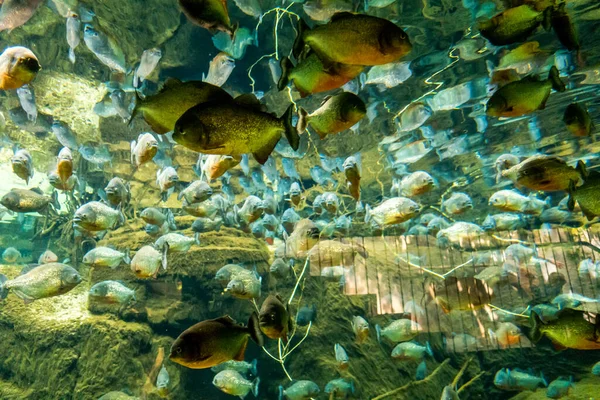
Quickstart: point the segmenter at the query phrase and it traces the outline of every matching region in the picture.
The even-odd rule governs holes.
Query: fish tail
[[[284,393],[284,389],[282,385],[280,385],[278,389],[279,394],[278,399],[279,400],[284,400],[285,396]]]
[[[258,398],[259,390],[260,379],[258,376],[252,383],[252,392],[254,396]]]
[[[560,78],[558,69],[554,66],[552,66],[548,77],[552,84],[552,88],[557,91],[559,92],[563,92],[567,89],[566,88],[564,84]]]
[[[297,30],[298,32],[295,40],[293,46],[292,52],[295,58],[298,60],[300,55],[304,49],[305,45],[303,36],[306,31],[310,30],[309,26],[306,23],[301,17],[298,22]]]
[[[299,133],[303,133],[306,129],[308,124],[308,114],[306,110],[299,106],[298,111],[298,117],[297,128],[296,128]]]
[[[125,251],[125,257],[124,255],[123,260],[126,264],[130,264],[131,262],[130,254],[130,250],[128,247]]]
[[[430,345],[429,341],[427,341],[426,344],[426,350],[427,354],[428,354],[433,358],[434,356],[433,351]]]
[[[75,49],[69,48],[68,57],[71,62],[72,63],[74,64],[76,60],[76,58],[74,50]]]
[[[250,370],[253,375],[256,376],[258,375],[257,368],[257,359],[254,359],[251,364],[251,368]]]
[[[293,109],[294,106],[291,104],[286,111],[283,116],[283,120],[285,129],[285,134],[288,141],[293,150],[296,151],[299,147],[299,140],[300,142],[299,133],[299,124],[297,128],[292,125]]]
[[[553,11],[553,6],[548,6],[543,12],[542,26],[546,31],[550,31],[550,30],[552,26],[552,17],[554,10]]]
[[[540,377],[544,386],[547,387],[548,387],[548,383],[543,373],[544,372],[540,372]]]
[[[381,327],[377,324],[375,327],[376,330],[377,340],[380,344],[381,342]]]
[[[259,324],[258,316],[256,312],[253,312],[249,319],[248,324],[248,328],[251,339],[258,345],[262,348],[264,345],[264,340]]]
[[[568,191],[568,196],[567,207],[569,211],[573,212],[575,206],[575,202],[574,193],[576,189],[575,186],[575,182],[572,180],[570,180]]]
[[[530,337],[533,342],[536,343],[541,339],[542,335],[542,333],[540,329],[540,324],[541,326],[542,322],[538,314],[534,312],[534,313],[531,314],[532,320],[532,324],[530,332]]]
[[[283,56],[280,62],[281,74],[280,78],[277,84],[278,90],[282,90],[288,85],[289,81],[289,74],[290,74],[293,67],[293,65],[290,59],[286,56]]]
[[[8,294],[8,288],[5,287],[5,283],[8,279],[7,278],[4,274],[0,274],[0,300],[2,300],[6,298]]]
[[[129,120],[127,123],[128,126],[131,126],[132,122],[136,116],[138,112],[139,108],[140,103],[141,105],[142,100],[139,94],[137,89],[134,90],[135,96],[133,106],[134,104],[134,106],[131,112],[131,115]]]

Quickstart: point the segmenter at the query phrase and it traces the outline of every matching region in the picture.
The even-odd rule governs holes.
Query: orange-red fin
[[[237,361],[242,361],[244,360],[245,352],[247,347],[248,341],[248,340],[247,337],[243,344],[240,348],[240,351],[235,355],[234,360]]]

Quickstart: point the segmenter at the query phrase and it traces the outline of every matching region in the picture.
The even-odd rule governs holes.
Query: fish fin
[[[76,60],[76,58],[74,50],[71,48],[69,48],[68,55],[68,57],[71,62],[71,63],[75,64]]]
[[[162,266],[165,271],[167,270],[167,255],[169,248],[169,244],[167,243],[165,243],[163,248],[162,259]]]
[[[254,359],[251,363],[251,370],[250,368],[251,373],[255,376],[258,376],[257,367],[257,359]]]
[[[244,361],[245,352],[247,347],[248,341],[247,337],[242,346],[241,346],[239,351],[233,358],[233,360],[238,361]]]
[[[589,176],[589,172],[587,170],[585,163],[581,160],[580,160],[577,162],[576,169],[580,174],[585,181]]]
[[[567,347],[561,344],[554,341],[552,341],[553,348],[558,352],[561,352],[567,349]]]
[[[588,221],[592,221],[596,216],[596,215],[584,206],[580,204],[579,205],[580,207],[582,212],[587,219]]]
[[[233,100],[238,105],[250,109],[257,111],[263,112],[265,111],[264,107],[256,97],[253,93],[247,93],[240,95]]]
[[[308,114],[306,110],[299,106],[298,111],[298,120],[296,128],[299,134],[302,134],[306,129],[309,121],[308,118]]]
[[[273,151],[275,147],[279,141],[281,137],[280,135],[274,135],[266,145],[256,151],[252,153],[256,161],[262,165],[264,165]]]
[[[248,328],[250,335],[251,339],[258,345],[263,348],[264,344],[264,339],[259,325],[258,314],[255,312],[253,312],[249,319],[248,324]]]
[[[354,14],[350,12],[344,11],[342,12],[338,12],[332,15],[331,19],[330,17],[330,22],[334,22],[340,20],[352,17],[354,17]]]
[[[301,18],[299,18],[297,28],[297,35],[293,44],[292,53],[298,61],[300,55],[303,51],[305,46],[304,37],[305,32],[309,31],[310,29],[306,22]]]
[[[130,254],[130,250],[128,247],[125,251],[125,256],[123,258],[123,262],[127,263],[125,264],[130,264],[131,262]]]
[[[134,106],[131,112],[131,114],[129,120],[127,124],[129,127],[131,126],[133,121],[139,110],[139,106],[141,105],[142,101],[141,97],[140,97],[137,89],[135,90],[134,91],[135,95],[134,100]]]
[[[536,343],[542,338],[543,334],[540,329],[540,326],[543,324],[538,314],[537,313],[533,313],[531,314],[532,324],[530,332],[530,339],[535,343]]]
[[[294,127],[292,124],[293,112],[293,105],[290,105],[282,117],[284,124],[286,137],[290,145],[294,151],[298,150],[300,142],[299,134],[304,132],[300,130],[301,126]]]
[[[252,383],[252,392],[254,396],[258,398],[259,390],[260,379],[258,376]]]
[[[7,296],[8,294],[8,290],[4,285],[7,280],[8,280],[6,276],[4,274],[0,274],[0,300],[4,300]]]
[[[551,67],[548,78],[551,81],[553,89],[559,92],[564,92],[566,89],[564,82],[560,79],[559,73],[558,69],[554,66]]]
[[[283,90],[289,83],[289,75],[294,67],[291,61],[288,57],[284,56],[280,61],[281,75],[279,80],[277,84],[277,87],[279,91]]]

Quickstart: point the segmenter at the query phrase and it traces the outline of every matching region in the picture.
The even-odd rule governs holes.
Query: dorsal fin
[[[322,101],[319,107],[319,108],[323,106],[326,102],[332,98],[332,96],[331,95],[327,95]]]
[[[234,102],[239,105],[256,111],[264,111],[264,107],[256,97],[253,93],[247,93],[239,96],[234,99]]]
[[[44,193],[37,187],[33,188],[31,188],[30,191],[34,192],[41,195],[44,195]]]
[[[176,78],[170,77],[166,79],[166,80],[163,84],[161,90],[160,88],[160,92],[162,92],[166,90],[166,89],[170,89],[178,86],[182,84],[182,81]]]
[[[350,12],[345,11],[343,12],[338,12],[333,15],[330,20],[330,22],[332,22],[348,18],[353,17],[356,15]]]
[[[229,326],[237,326],[237,325],[236,321],[232,319],[229,315],[226,315],[222,316],[213,320],[214,322],[218,322],[224,325]]]

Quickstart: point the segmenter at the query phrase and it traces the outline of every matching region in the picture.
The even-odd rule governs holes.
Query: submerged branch
[[[371,399],[372,400],[380,400],[401,392],[421,385],[432,380],[450,360],[446,359],[428,376],[424,379],[419,381],[414,381],[385,393]]]

